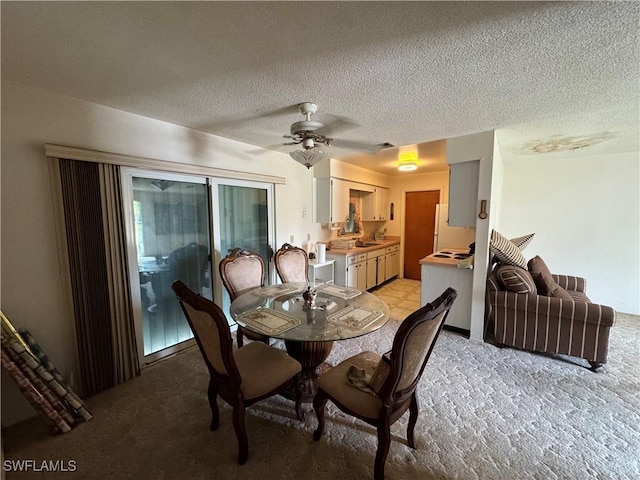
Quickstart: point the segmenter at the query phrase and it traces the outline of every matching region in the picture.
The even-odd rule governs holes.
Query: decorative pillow
[[[520,251],[523,251],[531,242],[535,234],[536,233],[534,233],[526,235],[510,239],[510,241],[518,247]]]
[[[539,294],[542,295],[558,298],[565,300],[573,300],[573,297],[563,288],[555,282],[549,269],[545,262],[538,256],[537,256],[528,261],[528,267],[536,285]]]
[[[556,284],[556,288],[550,292],[549,296],[551,297],[560,298],[560,299],[565,300],[575,301],[573,297],[563,288],[560,286]]]
[[[527,264],[528,269],[530,273],[534,274],[534,273],[538,274],[543,273],[547,274],[551,277],[551,272],[547,265],[541,257],[536,255],[535,257],[531,258]]]
[[[496,231],[492,229],[490,241],[490,251],[497,259],[507,264],[518,266],[524,269],[527,268],[527,262],[517,245],[506,238]]]
[[[570,294],[563,288],[555,282],[551,276],[545,273],[541,273],[533,275],[534,280],[538,289],[539,294],[551,297],[560,298],[564,300],[573,300]],[[544,291],[546,293],[541,293]]]
[[[504,264],[497,268],[496,273],[498,280],[502,283],[503,287],[512,292],[517,293],[527,293],[534,294],[537,292],[536,285],[532,276],[526,269],[512,265]]]

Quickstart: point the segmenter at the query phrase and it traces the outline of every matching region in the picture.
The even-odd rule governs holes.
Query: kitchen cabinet
[[[332,260],[335,262],[334,275],[334,282],[338,285],[344,285],[362,290],[366,290],[366,253],[349,255],[339,254],[332,254],[327,251],[327,261]]]
[[[373,191],[363,197],[362,214],[362,220],[367,221],[375,221],[386,220],[388,219],[389,189],[384,187],[373,187]]]
[[[384,279],[385,281],[399,275],[400,265],[400,258],[399,245],[395,245],[385,248],[385,270]]]
[[[362,254],[358,255],[354,255],[347,257],[347,280],[346,285],[350,287],[356,288],[361,291],[366,290],[366,254]]]
[[[480,161],[478,160],[469,161],[452,164],[450,167],[449,190],[449,200],[448,225],[451,227],[476,227],[477,210],[478,202],[478,188]]]
[[[328,177],[326,178],[319,178],[315,179],[316,191],[316,198],[315,221],[319,223],[327,223],[346,222],[349,218],[349,210],[350,182],[340,179]]]
[[[379,285],[385,281],[385,248],[375,250],[367,253],[366,268],[367,273],[366,278],[366,289],[368,290]]]

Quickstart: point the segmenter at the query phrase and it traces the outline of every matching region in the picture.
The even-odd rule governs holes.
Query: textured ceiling
[[[308,100],[318,104],[318,113],[312,119],[327,123],[338,119],[335,138],[372,143],[389,142],[397,146],[420,144],[450,137],[496,129],[505,148],[505,161],[523,156],[522,149],[534,142],[609,132],[612,136],[601,144],[613,151],[637,151],[640,65],[639,40],[640,4],[619,2],[87,2],[2,2],[2,77],[96,103],[212,133],[258,146],[289,152],[293,147],[278,147],[292,122],[302,120],[294,105]],[[398,148],[370,156],[333,148],[332,156],[392,174]],[[419,147],[423,170],[442,157],[442,142]]]

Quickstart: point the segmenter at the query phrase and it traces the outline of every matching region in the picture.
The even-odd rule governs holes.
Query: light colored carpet
[[[386,479],[640,479],[638,449],[640,445],[640,390],[639,373],[640,317],[620,314],[611,335],[609,362],[600,374],[588,371],[582,361],[547,356],[472,342],[446,330],[439,339],[419,387],[421,411],[416,430],[417,450],[409,449],[405,441],[406,415],[392,427],[393,439],[386,467]],[[209,432],[210,413],[205,394],[208,376],[198,351],[193,348],[147,369],[141,377],[96,396],[87,403],[96,418],[64,435],[51,435],[42,417],[3,430],[4,459],[76,460],[77,472],[57,474],[7,474],[7,478],[41,478],[234,479],[371,479],[377,442],[374,428],[346,416],[328,403],[326,433],[318,443],[311,438],[317,421],[309,405],[304,423],[296,420],[291,402],[276,396],[249,409],[246,419],[251,454],[245,466],[236,465],[237,447],[231,423],[231,409],[221,402],[221,426],[217,432]],[[329,360],[335,363],[363,349],[388,351],[398,322],[390,321],[382,330],[364,337],[336,343]]]

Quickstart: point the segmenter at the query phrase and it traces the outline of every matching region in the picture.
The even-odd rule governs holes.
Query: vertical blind
[[[134,333],[133,314],[127,265],[119,172],[119,166],[65,159],[59,159],[61,185],[76,330],[82,396],[90,396],[140,374]]]

